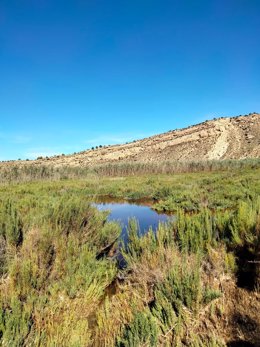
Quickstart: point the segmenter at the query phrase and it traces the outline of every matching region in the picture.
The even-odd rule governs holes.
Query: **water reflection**
[[[160,223],[168,221],[170,217],[168,215],[159,213],[151,209],[151,207],[140,205],[136,203],[131,203],[127,202],[119,203],[118,202],[114,203],[108,202],[110,203],[104,202],[106,203],[95,203],[94,205],[100,210],[109,210],[110,213],[107,220],[114,221],[118,221],[122,226],[121,239],[127,243],[127,227],[129,219],[134,218],[138,221],[140,229],[140,235],[142,235],[146,232],[151,228],[155,231]]]

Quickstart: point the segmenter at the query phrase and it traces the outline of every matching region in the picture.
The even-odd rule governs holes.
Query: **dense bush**
[[[158,328],[155,319],[148,310],[143,312],[140,312],[136,314],[133,320],[130,325],[126,327],[122,337],[118,339],[116,346],[119,347],[133,347],[147,345],[147,346],[156,347],[158,344]]]

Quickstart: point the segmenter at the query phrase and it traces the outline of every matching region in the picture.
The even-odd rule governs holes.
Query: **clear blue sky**
[[[70,153],[88,148],[94,145],[119,143],[177,128],[220,116],[238,115],[260,110],[260,0],[218,0],[214,1],[158,0],[70,0],[66,1],[44,0],[0,0],[0,160],[34,157],[59,153]]]

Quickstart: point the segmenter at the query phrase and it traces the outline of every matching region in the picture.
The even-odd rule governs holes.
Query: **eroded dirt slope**
[[[122,145],[105,146],[99,149],[83,151],[79,153],[72,155],[38,159],[35,163],[40,164],[53,164],[59,166],[65,165],[78,166],[86,166],[120,161],[125,162],[141,161],[146,162],[173,160],[183,160],[232,159],[255,158],[260,157],[260,114],[255,113],[248,115],[229,118],[221,118],[205,122],[179,130],[172,131]],[[22,163],[32,163],[30,161]]]

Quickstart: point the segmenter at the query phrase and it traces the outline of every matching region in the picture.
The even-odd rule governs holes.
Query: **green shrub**
[[[9,244],[16,247],[20,245],[23,239],[23,237],[22,222],[17,210],[14,205],[11,201],[8,201],[2,205],[0,213],[0,234],[4,237],[8,244]]]
[[[125,330],[121,338],[118,338],[116,346],[119,347],[138,347],[148,345],[146,346],[156,347],[158,342],[158,331],[156,322],[154,318],[149,311],[143,311],[145,312],[140,312],[136,314],[133,320],[130,325],[125,327]]]

